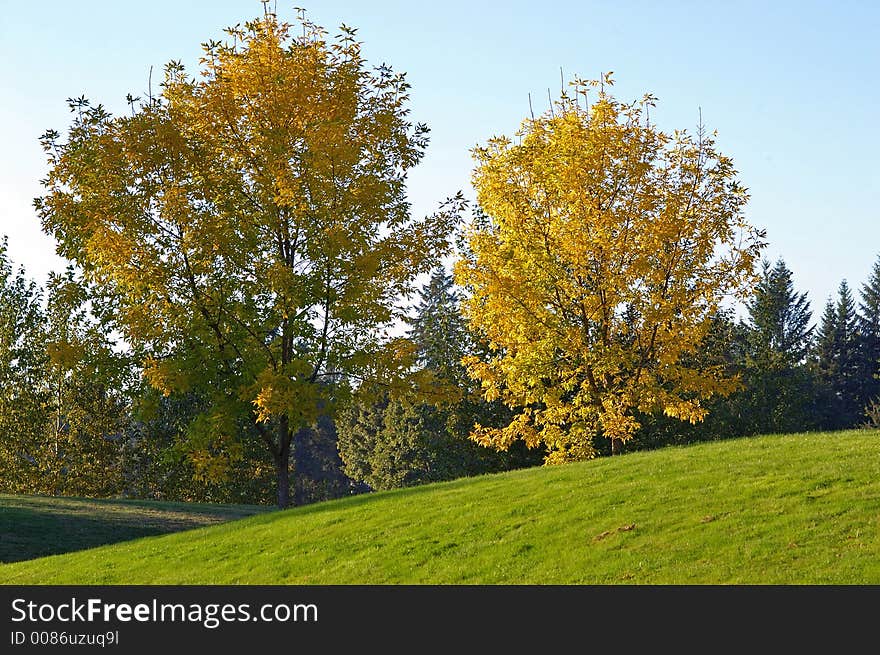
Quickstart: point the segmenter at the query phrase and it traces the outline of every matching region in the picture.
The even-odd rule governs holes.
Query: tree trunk
[[[291,448],[292,458],[294,463],[293,476],[293,502],[294,506],[300,506],[307,504],[308,500],[305,487],[305,484],[308,473],[305,469],[304,445],[304,441],[308,436],[309,428],[301,427],[292,436]]]
[[[619,455],[622,451],[622,447],[623,443],[621,439],[617,438],[611,438],[611,455]]]
[[[277,479],[277,502],[279,509],[286,509],[290,504],[290,454],[291,436],[289,428],[289,422],[287,416],[282,416],[279,420],[279,424],[278,428],[279,446],[275,459]]]
[[[290,485],[289,464],[286,452],[276,457],[277,491],[277,504],[279,509],[284,509],[289,506],[290,496]]]

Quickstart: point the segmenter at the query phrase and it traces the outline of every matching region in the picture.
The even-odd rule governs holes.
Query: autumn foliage
[[[743,299],[751,289],[764,234],[749,225],[742,213],[748,197],[730,158],[716,150],[714,138],[703,131],[666,133],[649,122],[647,111],[655,102],[650,94],[628,105],[610,94],[612,78],[577,83],[546,114],[526,120],[515,137],[495,137],[473,151],[476,162],[473,179],[480,211],[467,230],[468,254],[456,264],[457,281],[469,291],[464,310],[471,326],[490,343],[490,355],[466,361],[471,375],[480,381],[486,399],[500,398],[518,413],[504,428],[477,427],[471,438],[502,450],[521,438],[529,445],[545,444],[549,463],[595,456],[596,437],[610,438],[614,452],[637,431],[639,414],[659,412],[692,423],[704,419],[707,399],[732,392],[737,383],[719,367],[694,367],[687,361],[700,347],[714,314],[725,300]]]
[[[412,292],[416,277],[446,251],[457,202],[422,220],[412,220],[405,191],[406,173],[423,158],[428,127],[408,121],[408,83],[386,66],[368,68],[353,30],[343,27],[335,40],[305,19],[292,26],[267,13],[262,18],[228,30],[228,41],[206,43],[198,75],[190,76],[179,62],[168,63],[160,93],[142,100],[130,97],[131,115],[115,116],[83,99],[70,101],[75,116],[66,141],[55,131],[42,139],[50,164],[45,195],[36,202],[45,230],[57,239],[60,253],[82,267],[87,277],[113,298],[116,326],[139,353],[147,380],[165,394],[199,391],[211,398],[211,409],[194,421],[187,432],[193,464],[206,479],[221,477],[242,455],[240,423],[245,416],[272,454],[278,467],[279,505],[288,504],[288,466],[294,434],[331,410],[349,382],[387,376],[404,369],[408,347],[384,335],[397,317],[399,300]]]
[[[274,474],[280,507],[297,498],[296,476],[345,460],[352,481],[394,487],[531,463],[535,455],[553,463],[619,452],[629,440],[652,444],[674,432],[735,433],[752,403],[732,393],[741,388],[781,387],[749,368],[755,362],[780,361],[780,376],[809,363],[812,336],[805,331],[796,354],[757,337],[773,333],[783,312],[757,309],[792,306],[788,285],[755,286],[765,234],[745,220],[748,195],[733,164],[704,128],[667,132],[651,122],[652,94],[628,103],[614,97],[612,76],[575,81],[544,114],[529,116],[513,136],[496,136],[473,150],[474,218],[463,226],[464,195],[458,193],[425,218],[413,218],[406,188],[408,172],[423,159],[429,128],[410,119],[409,86],[403,74],[366,63],[354,30],[343,25],[334,37],[305,18],[284,22],[266,8],[262,17],[226,30],[226,40],[206,42],[195,74],[172,60],[162,80],[117,115],[83,97],[68,100],[73,119],[65,134],[50,130],[41,140],[49,162],[44,194],[34,202],[43,227],[73,267],[53,281],[43,314],[38,291],[3,262],[0,382],[13,391],[0,398],[1,426],[13,426],[18,440],[0,451],[0,463],[30,486],[34,470],[68,471],[75,458],[95,460],[85,484],[108,490],[130,482],[128,473],[105,485],[99,472],[141,467],[168,477],[154,462],[172,453],[175,474],[220,491],[233,475],[262,486]],[[874,378],[874,319],[863,320],[864,345],[844,344],[861,363],[853,379]],[[875,384],[838,392],[851,397],[848,425],[876,394]],[[409,333],[401,332],[420,279],[435,271]],[[829,336],[816,370],[838,370],[838,348]],[[729,311],[744,301],[754,324],[734,324]],[[451,279],[444,264],[456,233],[461,246]],[[12,370],[21,380],[43,374],[52,381],[13,389]],[[56,490],[74,489],[70,478],[43,473]],[[766,414],[788,412],[792,404],[768,402]],[[853,323],[855,314],[848,309],[835,322]],[[839,333],[829,317],[825,336]]]

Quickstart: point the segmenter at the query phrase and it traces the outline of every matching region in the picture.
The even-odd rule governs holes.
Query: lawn
[[[0,582],[8,584],[497,584],[880,584],[880,433],[872,430],[749,438],[662,449],[573,464],[516,471],[351,498],[256,516],[162,536],[147,537],[72,553],[0,565]]]

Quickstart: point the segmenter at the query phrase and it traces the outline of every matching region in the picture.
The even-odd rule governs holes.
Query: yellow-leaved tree
[[[279,507],[290,504],[291,439],[336,403],[349,381],[391,375],[403,368],[407,347],[387,335],[419,273],[430,269],[446,249],[460,203],[460,195],[423,220],[411,219],[405,186],[407,171],[423,158],[428,127],[408,121],[408,85],[402,74],[365,64],[354,30],[343,26],[334,39],[303,17],[291,25],[267,11],[261,18],[227,30],[227,41],[204,43],[200,71],[191,77],[179,62],[168,63],[160,94],[130,99],[130,115],[115,116],[82,98],[69,101],[75,117],[64,142],[54,130],[42,137],[50,165],[45,195],[35,201],[44,229],[58,240],[60,254],[74,261],[112,300],[116,326],[140,356],[147,380],[166,394],[196,391],[209,399],[210,409],[191,424],[187,437],[193,465],[206,478],[220,478],[242,454],[240,436],[251,433],[264,442],[276,463]]]
[[[496,430],[476,426],[472,439],[505,450],[515,439],[548,446],[547,463],[595,457],[597,436],[610,439],[613,454],[638,431],[638,413],[660,412],[693,423],[706,416],[705,399],[732,391],[736,384],[720,367],[698,368],[691,364],[723,299],[742,298],[754,284],[754,269],[765,234],[749,225],[742,213],[748,197],[730,158],[719,153],[701,125],[693,135],[681,130],[668,135],[649,122],[648,110],[656,101],[651,94],[634,103],[622,103],[610,94],[611,79],[577,81],[546,114],[525,120],[515,138],[497,137],[473,151],[476,162],[473,178],[479,208],[465,233],[466,255],[456,263],[456,280],[469,291],[463,308],[470,324],[490,345],[488,357],[467,359],[469,373],[481,382],[486,399],[500,398],[519,411],[510,425]]]

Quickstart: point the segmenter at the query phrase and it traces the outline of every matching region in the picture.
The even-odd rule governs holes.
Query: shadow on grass
[[[273,521],[283,517],[301,516],[336,508],[358,512],[367,505],[384,502],[392,493],[396,498],[420,496],[441,486],[448,492],[468,488],[471,477],[456,480],[395,490],[391,492],[368,493],[291,508],[282,512],[273,507],[176,503],[162,503],[145,501],[69,498],[34,496],[0,495],[0,563],[10,563],[81,550],[151,536],[155,536],[222,523],[253,516],[256,522]]]
[[[186,530],[240,518],[265,511],[263,508],[236,506],[232,511],[225,511],[220,507],[174,507],[157,505],[152,507],[145,503],[130,504],[121,502],[21,496],[5,496],[0,499],[0,562],[9,563],[80,550],[128,540]]]

